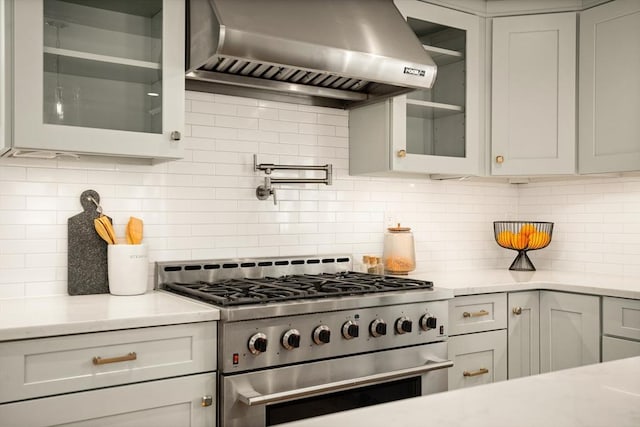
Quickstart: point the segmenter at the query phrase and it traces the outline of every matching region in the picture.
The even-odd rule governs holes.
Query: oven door
[[[447,368],[453,366],[453,362],[447,360],[447,342],[441,342],[302,364],[239,374],[223,376],[221,381],[220,424],[226,427],[241,426],[268,426],[406,398],[414,397],[447,390]]]

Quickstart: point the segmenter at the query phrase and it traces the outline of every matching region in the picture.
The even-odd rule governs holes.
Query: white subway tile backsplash
[[[238,139],[238,130],[234,128],[224,127],[218,127],[195,125],[191,125],[191,131],[190,136],[193,138],[208,138],[213,139],[217,138],[232,139]]]
[[[278,142],[279,138],[278,132],[272,131],[259,130],[243,129],[237,129],[237,139],[245,141],[262,142],[269,142],[274,143]]]
[[[336,136],[336,127],[328,125],[314,124],[301,123],[299,126],[299,132],[303,134],[321,135],[328,136]]]
[[[296,122],[296,130],[297,128],[297,123],[318,123],[318,114],[310,112],[297,111],[293,110],[289,110],[279,109],[278,112],[278,119],[282,121],[291,122]]]
[[[217,103],[205,101],[192,100],[190,112],[197,113],[201,113],[209,115],[219,115],[217,114],[233,115],[237,114],[237,106],[232,104]],[[201,124],[189,121],[188,123],[192,124]]]
[[[340,126],[344,127],[348,126],[348,116],[331,114],[317,114],[317,123],[322,124],[336,126]]]
[[[589,178],[519,185],[491,182],[432,181],[427,179],[354,177],[348,174],[348,111],[196,92],[186,92],[185,159],[153,165],[142,165],[126,160],[83,159],[78,160],[3,159],[0,165],[0,298],[30,295],[66,293],[67,219],[82,210],[78,198],[89,187],[99,192],[105,212],[114,219],[117,234],[122,235],[129,216],[139,216],[145,223],[145,242],[149,245],[151,261],[339,253],[352,254],[358,262],[364,254],[381,255],[383,234],[392,221],[412,227],[420,271],[444,271],[456,269],[508,268],[516,253],[496,246],[491,222],[500,219],[546,220],[556,223],[551,246],[529,254],[537,268],[620,274],[640,277],[640,176],[609,178]],[[256,200],[255,188],[264,182],[265,173],[253,171],[253,154],[258,154],[258,162],[313,165],[333,164],[333,185],[275,185],[278,202]],[[323,174],[276,170],[272,177],[293,176],[318,177]]]
[[[3,165],[0,168],[0,181],[24,181],[26,178],[26,172],[28,170],[24,167],[11,166],[10,164],[8,165]]]

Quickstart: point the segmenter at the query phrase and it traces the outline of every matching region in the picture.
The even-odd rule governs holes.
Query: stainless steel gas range
[[[300,257],[171,262],[157,262],[156,287],[213,304],[220,309],[221,319],[218,325],[218,422],[220,426],[267,426],[385,402],[447,390],[447,368],[454,364],[447,359],[447,331],[449,291],[434,288],[431,282],[395,277],[353,272],[351,256],[305,256]]]

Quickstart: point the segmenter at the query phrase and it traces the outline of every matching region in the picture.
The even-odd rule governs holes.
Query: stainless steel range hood
[[[436,74],[436,66],[391,0],[189,0],[187,79],[187,89],[253,96],[265,98],[283,96],[297,98],[300,103],[347,107],[433,86]]]

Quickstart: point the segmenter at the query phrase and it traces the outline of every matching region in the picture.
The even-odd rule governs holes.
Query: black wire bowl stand
[[[508,249],[518,251],[517,255],[508,270],[519,271],[536,271],[535,267],[526,252],[542,249],[548,246],[551,241],[554,224],[551,222],[527,221],[494,221],[494,237],[499,246]]]

